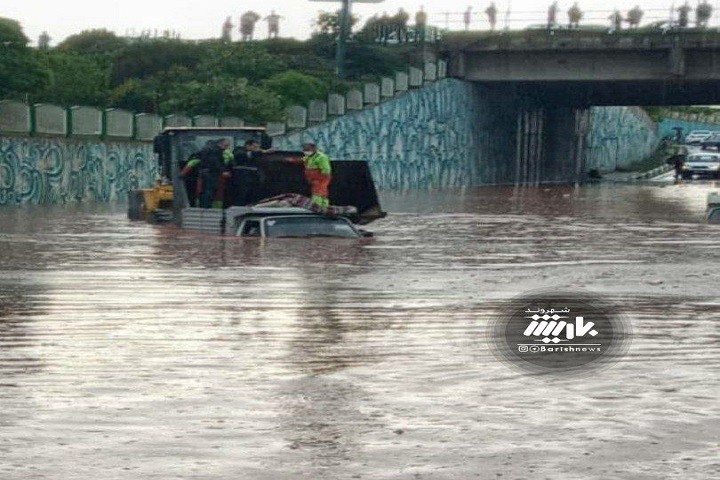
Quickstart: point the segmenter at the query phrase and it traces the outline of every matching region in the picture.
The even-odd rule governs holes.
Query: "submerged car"
[[[703,141],[708,140],[714,132],[707,130],[696,130],[689,132],[685,138],[685,143],[689,145],[701,145]]]
[[[371,237],[371,233],[356,228],[348,218],[337,216],[330,217],[323,215],[310,213],[305,209],[296,207],[280,208],[259,208],[248,208],[247,212],[237,216],[235,220],[236,226],[236,235],[242,237],[283,238],[304,238],[321,237],[354,238]]]
[[[683,166],[682,177],[684,179],[688,179],[694,176],[707,176],[715,178],[720,178],[720,153],[703,152],[689,155],[686,159]]]

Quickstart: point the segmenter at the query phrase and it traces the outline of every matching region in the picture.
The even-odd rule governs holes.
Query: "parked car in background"
[[[704,150],[713,148],[720,151],[720,132],[713,132],[708,138],[702,141],[701,145]]]
[[[714,178],[720,178],[720,153],[710,152],[704,152],[700,153],[695,153],[688,156],[683,166],[682,177],[684,179],[689,179],[696,175],[699,176],[708,176]]]
[[[685,143],[689,145],[700,145],[714,133],[708,130],[694,130],[689,132],[685,138]]]

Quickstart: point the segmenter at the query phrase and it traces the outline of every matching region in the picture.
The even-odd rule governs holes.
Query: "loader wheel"
[[[144,203],[144,197],[141,190],[134,190],[129,192],[128,200],[128,218],[131,220],[142,220],[144,217],[145,204]]]

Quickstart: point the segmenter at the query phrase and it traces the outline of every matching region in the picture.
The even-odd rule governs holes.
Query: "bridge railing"
[[[429,12],[429,18],[431,23],[447,31],[483,31],[491,29],[489,19],[483,7],[469,12],[449,11],[435,11]],[[496,17],[495,30],[517,30],[548,27],[548,10],[515,10],[499,5]],[[678,23],[679,17],[676,6],[680,3],[663,7],[644,9],[639,29],[653,29],[661,32],[681,28]],[[595,9],[583,10],[580,4],[583,15],[579,23],[579,29],[614,30],[614,25],[611,18],[616,9]],[[560,8],[557,13],[554,28],[559,29],[567,29],[570,23],[567,12],[567,8]],[[720,8],[715,8],[707,22],[705,28],[720,28]],[[684,29],[697,29],[695,10],[689,14],[689,23]],[[620,10],[623,19],[622,26],[623,30],[629,29],[628,16],[628,7]]]

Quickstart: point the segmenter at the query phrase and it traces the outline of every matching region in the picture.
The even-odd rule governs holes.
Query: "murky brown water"
[[[282,240],[266,241],[208,237],[126,221],[123,207],[0,208],[0,479],[404,479],[535,478],[600,479],[717,478],[720,474],[719,445],[720,227],[702,224],[705,196],[712,184],[661,187],[615,186],[538,189],[487,188],[462,192],[429,192],[384,195],[384,207],[393,214],[371,227],[378,236],[373,241]],[[635,335],[628,357],[613,367],[581,377],[527,376],[508,368],[489,353],[483,334],[500,301],[538,287],[581,288],[610,295],[632,322]]]

